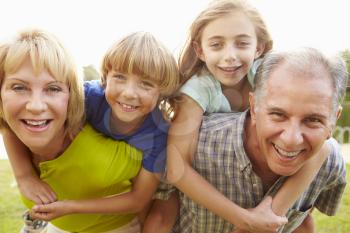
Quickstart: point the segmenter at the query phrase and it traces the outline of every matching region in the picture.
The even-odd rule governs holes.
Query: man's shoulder
[[[202,120],[201,130],[202,132],[209,131],[213,131],[226,129],[230,129],[234,128],[234,126],[240,123],[245,114],[241,112],[231,112],[229,113],[214,113],[207,115],[203,116],[203,122]]]
[[[341,148],[337,141],[333,138],[331,138],[326,141],[326,142],[329,147],[330,147],[330,154],[327,159],[323,167],[324,170],[329,173],[335,173],[340,175],[341,173],[345,172],[345,162],[342,153]]]

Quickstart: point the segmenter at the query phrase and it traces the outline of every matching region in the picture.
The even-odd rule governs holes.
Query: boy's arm
[[[330,154],[330,145],[325,142],[322,147],[320,151],[312,158],[308,161],[305,164],[299,171],[287,179],[281,188],[277,193],[273,199],[272,204],[272,209],[277,215],[281,216],[285,215],[288,211],[307,188],[315,177],[318,172],[326,159]]]
[[[286,218],[277,216],[272,212],[271,205],[261,205],[267,209],[263,211],[257,211],[252,214],[252,212],[242,208],[233,202],[222,194],[196,171],[191,166],[192,156],[196,149],[199,130],[202,119],[203,111],[197,103],[189,97],[185,96],[181,103],[178,114],[171,125],[168,137],[167,156],[167,168],[168,170],[167,177],[170,183],[172,183],[180,190],[197,203],[203,206],[241,229],[252,231],[272,231],[276,229],[287,222]]]
[[[56,196],[48,184],[40,180],[34,168],[30,158],[31,158],[30,153],[26,146],[20,141],[12,131],[8,129],[5,129],[2,131],[4,144],[18,185],[20,191],[25,197],[34,202],[38,204],[54,202],[56,200]]]
[[[75,200],[59,201],[44,205],[37,205],[33,207],[32,217],[48,221],[68,214],[85,213],[95,214],[130,213],[139,213],[150,202],[154,194],[159,183],[159,179],[156,174],[150,172],[142,168],[134,181],[132,190],[129,192],[107,197],[85,200]]]

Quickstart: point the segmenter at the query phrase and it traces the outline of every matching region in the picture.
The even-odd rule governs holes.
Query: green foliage
[[[7,233],[14,233],[19,232],[23,224],[21,216],[24,213],[25,209],[20,199],[18,190],[15,184],[15,180],[12,174],[9,164],[8,160],[0,160],[0,232]]]
[[[350,101],[344,101],[342,105],[343,109],[340,117],[337,121],[337,125],[340,126],[344,127],[346,126],[350,126]]]
[[[98,72],[94,67],[93,65],[83,66],[84,80],[87,81],[92,80],[96,80],[100,78],[100,74]]]
[[[342,198],[342,203],[338,212],[336,216],[330,217],[323,214],[318,211],[314,211],[313,216],[315,217],[316,229],[317,227],[316,232],[319,233],[348,233],[350,228],[350,188],[348,184],[345,189],[345,191]],[[350,166],[348,163],[346,167],[347,169],[347,182],[349,185],[350,177]]]

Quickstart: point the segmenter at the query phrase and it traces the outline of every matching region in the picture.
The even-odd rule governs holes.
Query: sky
[[[38,27],[50,31],[60,38],[71,53],[80,67],[91,64],[98,68],[103,54],[113,42],[134,31],[149,31],[158,38],[177,56],[185,41],[189,27],[192,21],[201,10],[205,8],[210,0],[87,0],[83,1],[65,0],[8,0],[1,3],[2,11],[0,15],[0,39],[6,38],[26,27]],[[286,49],[303,46],[312,46],[331,53],[350,48],[350,30],[346,18],[350,8],[350,1],[346,0],[250,0],[250,3],[257,7],[265,20],[274,40],[274,49]]]
[[[185,41],[189,27],[192,21],[201,10],[205,8],[210,0],[87,0],[83,1],[71,0],[2,0],[1,4],[0,25],[0,40],[6,39],[25,27],[38,27],[49,31],[58,37],[72,54],[79,67],[92,64],[98,69],[102,56],[111,44],[122,37],[134,31],[149,31],[158,38],[177,56]],[[349,19],[350,1],[346,0],[249,0],[261,13],[273,38],[275,49],[287,49],[305,46],[310,46],[318,48],[328,53],[334,53],[350,48],[350,40]],[[0,139],[0,158],[4,158],[5,154],[3,146]]]

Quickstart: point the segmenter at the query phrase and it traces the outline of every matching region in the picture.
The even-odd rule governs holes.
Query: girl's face
[[[112,128],[118,128],[117,123],[125,123],[135,125],[140,125],[148,114],[154,110],[158,103],[160,96],[160,89],[158,85],[151,81],[143,79],[136,75],[125,74],[114,71],[110,71],[107,76],[105,95],[108,103],[111,107],[112,111],[112,118],[114,122],[112,122]]]
[[[243,13],[238,11],[237,11],[235,11],[225,17],[221,17],[207,24],[202,33],[200,44],[194,44],[198,56],[206,65],[211,74],[225,87],[234,87],[239,85],[248,72],[255,58],[259,57],[263,50],[262,46],[258,46],[255,28],[250,19]]]
[[[67,112],[69,96],[69,89],[67,84],[58,81],[45,70],[38,75],[35,75],[31,62],[28,58],[15,73],[5,76],[1,89],[2,106],[5,120],[16,135],[30,150],[35,151],[45,148],[51,148],[55,145],[63,141],[65,137],[65,123],[67,116]]]

